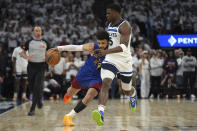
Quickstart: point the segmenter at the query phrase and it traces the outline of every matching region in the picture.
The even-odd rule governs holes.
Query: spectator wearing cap
[[[183,73],[184,81],[184,86],[186,89],[186,98],[188,98],[188,100],[191,96],[192,95],[196,95],[195,90],[194,92],[195,76],[195,72],[196,62],[196,58],[193,56],[192,55],[191,49],[188,49],[187,51],[187,55],[183,57],[183,71],[184,69]]]

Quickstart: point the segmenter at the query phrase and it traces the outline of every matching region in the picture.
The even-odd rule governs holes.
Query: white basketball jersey
[[[14,50],[12,56],[12,60],[14,56],[16,59],[16,65],[22,66],[26,66],[28,63],[28,61],[22,57],[20,53],[24,50],[19,46],[18,48],[17,46]],[[28,55],[28,52],[26,52],[26,55]]]
[[[122,23],[126,22],[126,20],[122,20],[120,23],[114,26],[110,25],[112,24],[110,23],[107,30],[108,34],[109,32],[110,40],[108,49],[114,48],[115,47],[120,46],[121,43],[120,42],[121,34],[119,32],[119,27],[120,27]],[[129,43],[126,51],[117,53],[107,54],[105,58],[106,61],[116,60],[125,62],[132,59],[130,50],[130,46],[131,34],[130,36]]]

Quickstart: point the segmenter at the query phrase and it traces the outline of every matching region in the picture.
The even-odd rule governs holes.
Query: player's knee
[[[102,83],[102,88],[109,89],[111,85],[112,81],[111,79],[107,78],[105,78]]]
[[[131,95],[131,91],[123,91],[125,95],[130,96]]]
[[[98,95],[98,91],[96,89],[92,88],[90,88],[86,95],[88,98],[92,98],[92,99]]]
[[[132,95],[134,93],[135,89],[131,84],[123,84],[122,87],[124,94],[128,96]]]
[[[133,86],[129,83],[127,83],[121,82],[121,84],[123,91],[127,92],[131,91],[132,87]]]

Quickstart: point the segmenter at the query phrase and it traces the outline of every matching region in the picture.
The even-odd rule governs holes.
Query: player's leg
[[[21,74],[17,73],[16,75],[15,82],[14,95],[13,100],[16,101],[17,99],[17,94],[19,93],[19,89],[20,83]]]
[[[27,84],[27,72],[24,72],[22,75],[22,86],[23,92],[22,96],[23,100],[26,100],[24,101],[28,100],[26,96]]]
[[[34,67],[33,66],[29,64],[27,69],[28,71],[28,80],[30,91],[32,94],[32,103],[30,108],[30,112],[29,110],[28,115],[30,116],[34,115],[34,113],[36,105],[36,97],[33,95],[36,94],[34,87],[36,86],[34,86],[35,82],[35,76],[36,72]]]
[[[73,88],[72,86],[68,88],[67,92],[64,96],[63,101],[64,104],[67,104],[71,101],[72,97],[73,96],[78,93],[81,89],[79,89]]]
[[[78,93],[81,89],[82,88],[80,84],[78,83],[77,78],[76,76],[72,82],[71,88],[70,86],[67,91],[68,92],[64,95],[63,102],[65,104],[67,104],[71,101],[72,97],[73,96]]]
[[[16,65],[16,73],[15,84],[14,95],[13,100],[16,101],[17,99],[17,95],[19,92],[20,85],[20,81],[22,76],[22,68],[18,65]]]
[[[137,101],[137,94],[136,90],[132,85],[132,72],[125,72],[123,73],[118,73],[117,77],[121,80],[120,85],[122,89],[125,94],[125,95],[130,96],[130,102],[129,104],[132,111],[134,111],[136,109]]]
[[[72,82],[72,83],[71,87],[67,90],[67,92],[64,96],[63,102],[65,103],[63,104],[68,104],[71,100],[73,95],[77,94],[82,88],[83,88],[80,84],[81,81],[78,81],[77,78],[79,76],[76,76]],[[63,120],[62,121],[63,124],[69,126],[74,126],[74,122],[73,124],[72,119],[74,115],[76,112],[73,110],[72,109],[70,113],[65,115]]]
[[[80,101],[78,103],[74,108],[75,109],[72,109],[69,113],[64,116],[64,120],[61,122],[65,125],[68,126],[74,126],[74,123],[72,122],[72,118],[78,113],[85,109],[87,106],[94,98],[95,97],[98,95],[98,92],[96,88],[89,88],[87,93],[84,98]]]
[[[115,76],[118,71],[116,67],[113,65],[106,63],[105,62],[102,66],[101,70],[102,86],[101,90],[99,94],[99,99],[98,110],[94,110],[92,113],[92,118],[96,123],[96,124],[100,126],[104,125],[104,109],[106,105],[107,101],[109,97],[109,90],[111,86],[112,80],[113,80]]]

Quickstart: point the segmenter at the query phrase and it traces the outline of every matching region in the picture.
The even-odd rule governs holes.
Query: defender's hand
[[[94,55],[99,57],[104,56],[107,54],[107,51],[102,49],[98,49],[94,51]]]

